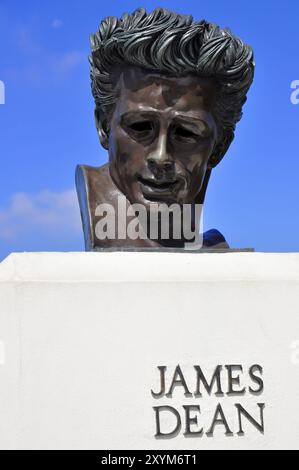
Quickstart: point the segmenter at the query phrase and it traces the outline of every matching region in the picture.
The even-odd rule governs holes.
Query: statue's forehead
[[[127,104],[131,107],[143,105],[159,109],[163,109],[173,107],[179,110],[187,110],[196,108],[210,110],[214,102],[216,91],[216,85],[215,80],[207,78],[198,77],[192,74],[181,77],[175,77],[134,68],[129,68],[123,72],[119,83],[120,89],[119,97],[123,105]]]

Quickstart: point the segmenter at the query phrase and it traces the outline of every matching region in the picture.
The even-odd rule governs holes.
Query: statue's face
[[[148,207],[154,202],[187,204],[194,201],[201,188],[217,138],[217,129],[215,120],[211,112],[216,94],[216,85],[212,80],[193,76],[174,78],[163,75],[155,75],[137,68],[129,68],[121,76],[119,83],[119,97],[111,120],[108,146],[111,176],[118,187],[132,203],[141,203]]]

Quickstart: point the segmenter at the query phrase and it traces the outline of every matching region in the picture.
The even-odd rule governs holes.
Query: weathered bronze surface
[[[119,18],[110,17],[103,20],[98,33],[91,37],[92,53],[90,58],[91,66],[92,89],[96,107],[95,113],[97,129],[102,146],[109,152],[109,163],[99,168],[79,165],[76,171],[76,181],[87,251],[108,247],[132,247],[139,248],[179,247],[184,248],[186,239],[182,236],[180,240],[153,238],[147,230],[146,238],[133,239],[119,234],[126,232],[127,219],[117,224],[115,237],[109,237],[104,240],[97,237],[96,225],[99,220],[98,206],[109,204],[114,208],[117,216],[119,197],[125,198],[126,210],[134,204],[141,204],[148,213],[156,203],[186,205],[203,204],[212,169],[221,161],[233,140],[236,123],[240,120],[247,92],[253,80],[254,66],[252,50],[228,30],[204,21],[194,22],[192,17],[181,15],[160,8],[148,15],[143,8]],[[222,248],[229,247],[222,235],[215,229],[204,234],[204,247]]]

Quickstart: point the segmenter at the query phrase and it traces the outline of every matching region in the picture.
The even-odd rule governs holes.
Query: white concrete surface
[[[123,253],[29,253],[12,255],[0,264],[0,449],[180,449],[299,448],[299,254],[227,253],[223,254]],[[194,365],[199,365],[207,376],[211,376],[216,365],[223,365],[223,389],[226,387],[225,365],[242,364],[244,371],[240,386],[257,386],[248,379],[248,368],[255,363],[263,367],[264,391],[259,395],[227,396],[218,397],[204,392],[202,397],[186,397],[182,386],[176,387],[171,398],[154,399],[150,391],[159,389],[158,366],[167,366],[167,385],[178,363],[182,370],[190,391],[195,389]],[[192,431],[204,427],[203,437],[184,437],[184,418],[181,432],[172,439],[155,439],[156,426],[153,406],[171,405],[183,416],[183,405],[201,405],[197,424],[192,424]],[[257,421],[259,416],[257,403],[265,403],[263,434],[247,420],[243,420],[244,436],[237,435],[238,425],[235,403],[240,403]],[[233,435],[225,436],[223,424],[216,425],[213,438],[206,435],[218,402],[222,406]],[[165,432],[174,426],[173,415],[164,415],[161,424]]]

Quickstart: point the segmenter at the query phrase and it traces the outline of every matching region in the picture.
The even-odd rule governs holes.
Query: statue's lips
[[[140,177],[138,178],[141,188],[142,192],[146,195],[146,194],[150,195],[155,194],[172,194],[176,187],[178,183],[178,180],[165,181],[165,180],[161,181],[154,179],[147,179]]]

